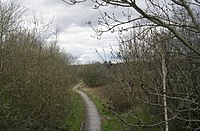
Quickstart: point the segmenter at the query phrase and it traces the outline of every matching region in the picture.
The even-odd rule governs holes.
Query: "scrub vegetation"
[[[53,38],[50,42],[46,36],[48,32],[38,32],[40,28],[36,26],[32,29],[26,28],[21,20],[24,10],[16,1],[2,2],[0,4],[0,104],[0,130],[6,131],[11,130],[21,131],[24,130],[67,130],[66,117],[71,104],[71,97],[75,97],[70,92],[70,84],[77,82],[72,72],[72,56],[61,51],[57,45],[57,40]],[[48,28],[48,24],[42,27],[42,29]],[[36,25],[40,23],[33,23]]]

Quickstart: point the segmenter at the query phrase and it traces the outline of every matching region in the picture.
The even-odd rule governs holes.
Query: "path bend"
[[[101,118],[99,114],[96,106],[92,100],[83,92],[79,90],[78,91],[78,87],[83,83],[81,83],[77,84],[76,86],[74,86],[73,90],[78,93],[79,93],[85,104],[86,109],[85,107],[87,113],[86,114],[86,129],[84,130],[89,131],[102,131],[101,126]]]

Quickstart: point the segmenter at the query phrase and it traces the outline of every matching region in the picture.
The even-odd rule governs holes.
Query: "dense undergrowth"
[[[1,16],[0,25],[0,84],[0,130],[6,131],[7,130],[57,130],[67,130],[66,117],[69,113],[68,111],[71,105],[71,99],[75,96],[70,95],[70,90],[69,86],[76,81],[76,80],[73,74],[73,69],[71,65],[71,56],[62,52],[57,45],[57,39],[48,40],[44,37],[46,32],[35,32],[40,30],[36,28],[32,29],[28,29],[20,24],[20,18],[23,14],[23,10],[15,1],[0,3],[0,18]]]

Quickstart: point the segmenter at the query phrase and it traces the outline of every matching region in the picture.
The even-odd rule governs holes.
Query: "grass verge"
[[[68,117],[67,115],[66,120],[67,126],[69,131],[79,131],[81,126],[81,123],[84,121],[85,117],[84,105],[82,100],[80,96],[80,95],[73,91],[72,90],[70,94],[71,96],[70,108],[68,110]]]
[[[102,127],[104,131],[121,131],[125,130],[125,128],[121,121],[117,118],[103,106],[105,104],[104,101],[101,100],[99,96],[91,92],[89,88],[80,88],[80,90],[81,90],[89,96],[93,101],[97,107],[100,114],[103,119],[102,122]]]

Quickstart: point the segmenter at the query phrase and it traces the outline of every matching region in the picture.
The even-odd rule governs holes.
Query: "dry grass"
[[[123,91],[122,89],[118,89],[114,88],[109,85],[102,86],[93,88],[88,87],[86,84],[82,84],[81,87],[84,90],[86,90],[92,93],[97,95],[103,102],[103,106],[104,106],[108,109],[114,110],[117,111],[124,111],[129,109],[130,108],[130,104],[127,98],[127,96]]]

